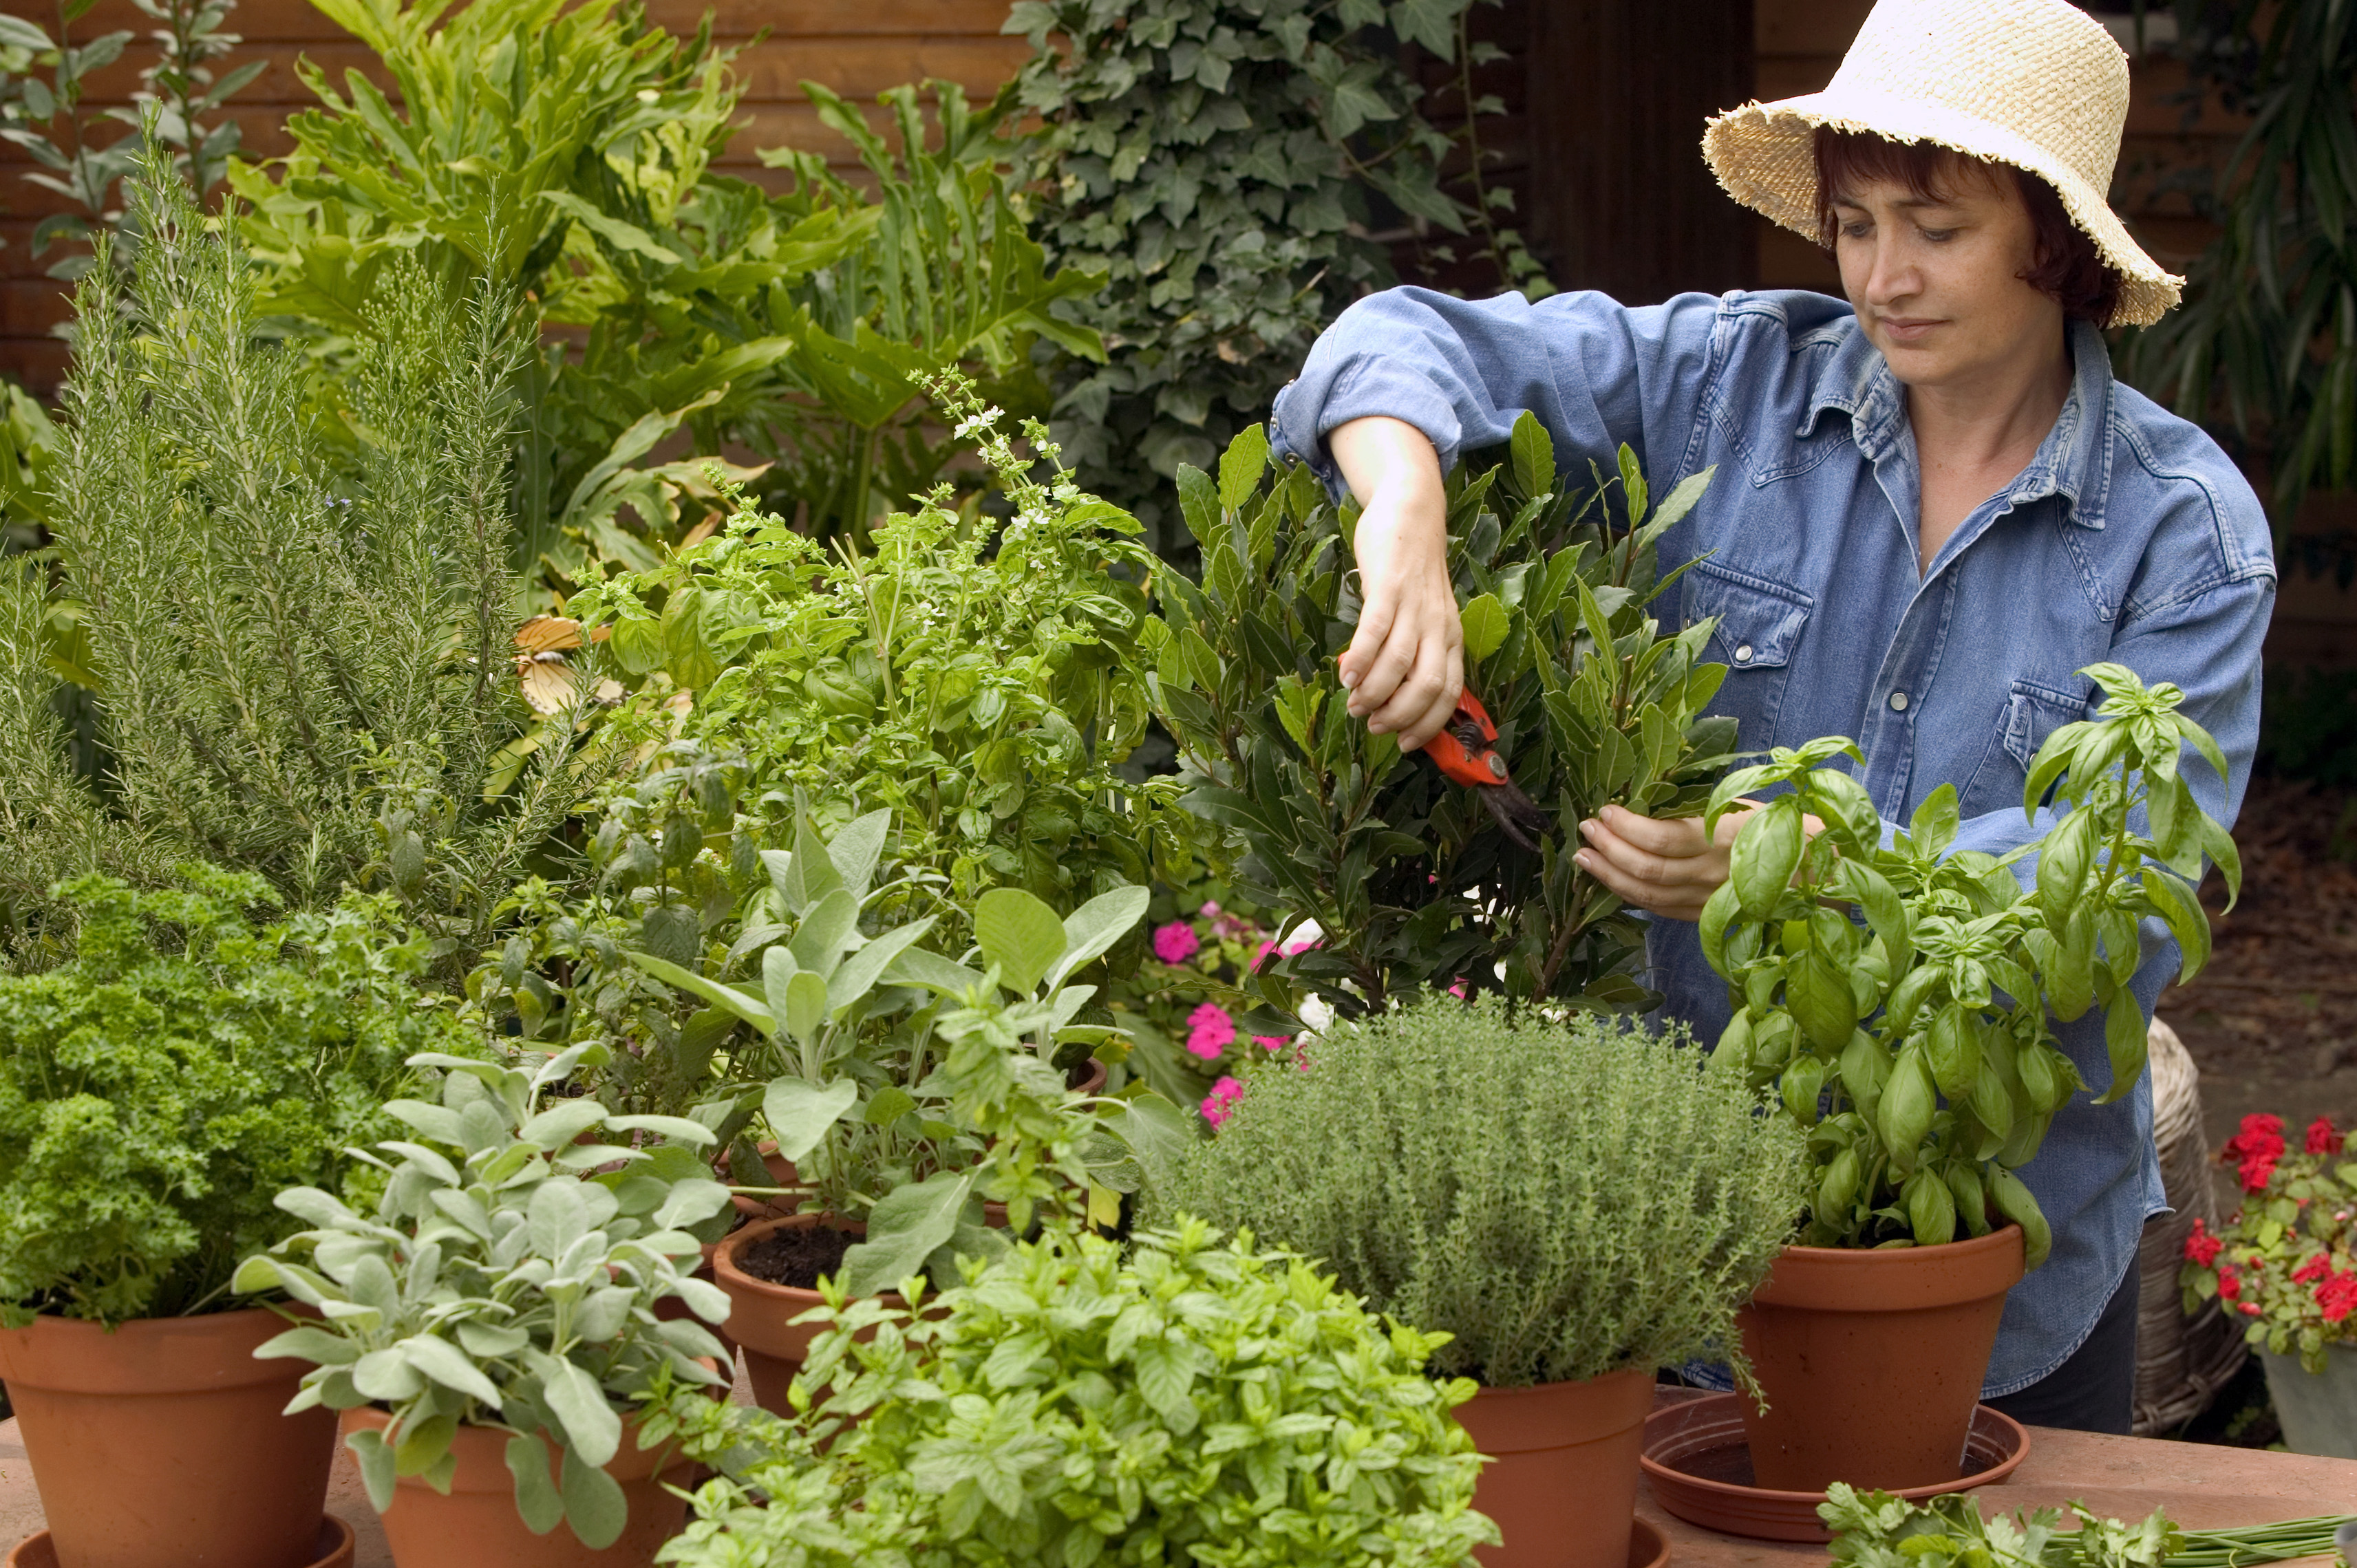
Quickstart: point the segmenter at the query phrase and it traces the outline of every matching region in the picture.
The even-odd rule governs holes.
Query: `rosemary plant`
[[[564,746],[544,743],[524,787],[487,803],[481,783],[532,716],[511,688],[515,581],[509,572],[507,381],[521,351],[506,303],[487,295],[457,310],[413,267],[388,292],[332,411],[309,405],[304,362],[262,338],[251,273],[235,237],[199,214],[163,149],[151,144],[131,191],[145,235],[134,274],[97,268],[81,283],[59,453],[45,477],[57,559],[0,578],[0,918],[21,962],[61,935],[48,890],[61,876],[99,870],[153,886],[175,862],[198,858],[263,875],[296,907],[318,906],[352,880],[388,887],[433,934],[460,950],[479,947],[497,898],[561,812]],[[61,678],[91,689],[101,714],[102,757],[95,780],[74,769],[50,700]],[[86,639],[86,665],[59,661],[39,632],[66,606]]]

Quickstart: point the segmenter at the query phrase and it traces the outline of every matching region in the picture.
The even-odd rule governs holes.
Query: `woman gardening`
[[[1729,668],[1714,708],[1738,719],[1744,750],[1848,734],[1867,757],[1860,778],[1886,822],[1902,821],[1940,784],[1956,787],[1964,821],[1953,846],[2002,854],[2044,832],[2018,809],[2030,760],[2050,731],[2092,714],[2100,695],[2077,671],[2106,659],[2185,691],[2183,709],[2224,748],[2229,777],[2186,768],[2203,810],[2231,824],[2247,779],[2259,708],[2259,654],[2276,578],[2261,506],[2210,438],[2113,380],[2102,329],[2152,322],[2178,301],[2179,283],[2141,251],[2104,200],[2127,104],[2127,64],[2101,26],[2062,0],[1880,0],[1825,92],[1735,110],[1710,122],[1703,153],[1729,193],[1834,252],[1846,300],[1798,292],[1689,295],[1636,309],[1592,293],[1471,302],[1402,288],[1359,302],[1323,336],[1275,408],[1276,442],[1363,504],[1355,542],[1365,607],[1340,669],[1353,712],[1413,750],[1440,730],[1462,690],[1461,627],[1447,569],[1442,476],[1463,451],[1503,442],[1521,412],[1533,411],[1561,447],[1603,455],[1628,442],[1663,487],[1715,464],[1722,478],[1662,542],[1663,561],[1694,559],[1678,611],[1717,621],[1712,655]],[[2076,1096],[2022,1173],[2056,1232],[2051,1259],[2010,1293],[1983,1398],[2028,1423],[2126,1434],[2133,1384],[2136,1242],[2144,1219],[2162,1208],[2147,1083],[2107,1107]],[[1703,960],[1694,922],[1727,873],[1734,815],[1708,840],[1695,820],[1652,821],[1616,808],[1583,826],[1582,868],[1652,916],[1652,983],[1702,1039],[1716,1038],[1728,1017],[1724,984]],[[2061,1045],[2095,1083],[2105,1079],[2102,1023],[2093,1015],[2061,1028]],[[2175,954],[2151,942],[2132,988],[2147,1017]]]

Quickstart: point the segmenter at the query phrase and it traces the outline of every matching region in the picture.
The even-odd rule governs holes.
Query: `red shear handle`
[[[1496,786],[1507,782],[1509,776],[1505,763],[1489,745],[1499,733],[1477,697],[1468,691],[1461,693],[1449,724],[1426,744],[1425,751],[1446,776],[1460,785],[1478,788]]]

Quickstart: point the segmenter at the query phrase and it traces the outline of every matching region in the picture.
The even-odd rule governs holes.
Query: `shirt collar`
[[[2015,506],[2057,493],[2066,499],[2069,517],[2082,526],[2101,530],[2107,499],[2113,443],[2104,437],[2113,422],[2114,376],[2102,332],[2090,321],[2076,320],[2068,324],[2073,364],[2072,386],[2056,423],[2007,494]],[[1834,350],[1823,361],[1795,435],[1809,437],[1824,410],[1835,408],[1849,415],[1852,437],[1867,460],[1876,462],[1900,444],[1906,434],[1903,392],[1882,355],[1868,341],[1852,316],[1824,333]]]

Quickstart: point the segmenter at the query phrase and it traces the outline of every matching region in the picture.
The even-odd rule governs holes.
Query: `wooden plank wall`
[[[864,104],[885,87],[933,76],[957,81],[975,94],[992,93],[1028,54],[1024,39],[999,36],[1008,0],[647,0],[650,17],[676,33],[691,34],[706,9],[713,11],[716,39],[742,46],[764,27],[769,37],[738,57],[749,124],[733,142],[723,163],[742,176],[758,173],[757,148],[788,145],[822,149],[848,163],[849,146],[819,124],[798,83],[813,79]],[[296,74],[296,61],[307,58],[339,81],[347,69],[366,69],[382,83],[370,50],[323,17],[307,0],[242,0],[230,23],[245,42],[232,62],[264,58],[270,68],[231,102],[248,156],[276,156],[292,148],[282,126],[288,114],[316,102]],[[49,329],[68,314],[67,296],[44,273],[64,251],[34,259],[27,241],[38,219],[68,204],[17,177],[32,165],[20,148],[0,145],[0,371],[47,394],[63,373],[64,348]],[[125,0],[101,0],[71,30],[78,41],[125,27],[140,35],[121,60],[90,79],[87,106],[127,105],[149,51],[142,46],[151,22]],[[58,35],[57,7],[36,0],[0,0],[0,11],[25,16]]]

